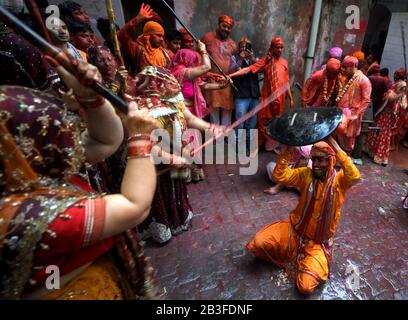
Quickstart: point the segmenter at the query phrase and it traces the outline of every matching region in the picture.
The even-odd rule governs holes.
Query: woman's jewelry
[[[134,159],[150,157],[152,148],[152,143],[150,142],[147,143],[135,145],[129,145],[127,149],[127,159]]]
[[[142,134],[138,133],[140,134],[135,134],[129,137],[128,139],[128,143],[130,143],[134,141],[151,141],[151,138],[149,134]]]
[[[80,105],[82,107],[85,109],[94,109],[99,108],[105,104],[106,99],[103,97],[99,95],[94,97],[88,98],[81,97],[77,95],[74,95],[77,101]]]

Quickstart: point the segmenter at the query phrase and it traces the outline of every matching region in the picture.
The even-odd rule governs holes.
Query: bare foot
[[[264,190],[264,194],[265,193],[272,195],[275,195],[279,193],[283,188],[283,185],[279,184],[276,185],[270,188]]]

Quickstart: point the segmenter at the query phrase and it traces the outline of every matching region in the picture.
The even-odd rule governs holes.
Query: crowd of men
[[[291,110],[296,105],[290,88],[277,95],[289,82],[289,64],[283,56],[285,44],[281,37],[273,37],[267,52],[261,57],[255,57],[250,39],[242,37],[238,44],[230,37],[236,21],[227,15],[219,16],[217,30],[206,33],[196,45],[187,30],[164,30],[162,20],[148,5],[142,4],[139,14],[112,35],[109,19],[99,17],[97,25],[104,42],[96,36],[84,7],[74,1],[66,1],[59,5],[60,15],[45,25],[52,44],[68,55],[77,73],[75,77],[8,26],[0,23],[0,114],[2,135],[0,173],[0,241],[1,296],[9,298],[84,299],[156,298],[160,296],[152,270],[139,243],[140,239],[152,239],[162,245],[190,227],[194,212],[187,194],[186,183],[205,179],[203,167],[197,161],[187,166],[186,159],[198,145],[194,134],[184,139],[189,128],[221,135],[232,121],[248,114],[262,101],[268,103],[259,113],[237,127],[236,144],[244,141],[249,146],[258,128],[258,147],[278,153],[281,157],[269,172],[278,187],[267,192],[274,195],[284,186],[296,187],[301,193],[298,207],[290,214],[290,220],[273,224],[260,231],[246,246],[257,257],[276,263],[292,275],[300,292],[308,295],[329,276],[334,234],[346,192],[361,179],[356,164],[362,165],[362,153],[365,149],[377,164],[388,165],[390,151],[406,144],[406,133],[408,128],[406,70],[401,68],[394,74],[394,84],[372,55],[366,58],[361,51],[344,56],[341,48],[331,48],[327,62],[306,81],[300,96],[302,107],[339,107],[343,112],[343,121],[334,135],[304,150],[283,146],[268,135],[264,125],[267,121],[284,113],[287,97]],[[100,81],[129,104],[129,114],[119,116],[108,101],[89,88]],[[65,278],[63,289],[45,292],[46,265],[58,265]],[[154,128],[164,129],[181,140],[172,140],[170,152],[153,143],[150,134]],[[36,25],[24,13],[23,2],[1,0],[1,4],[29,24]],[[364,127],[365,115],[371,103],[373,111],[372,132]],[[153,166],[149,158],[156,153],[168,164]],[[173,152],[177,146],[185,150],[181,155]],[[221,70],[210,62],[210,54]],[[335,168],[336,161],[343,169],[338,172]],[[42,10],[44,22],[50,17]],[[261,89],[258,76],[264,75]],[[144,31],[136,35],[140,26]]]

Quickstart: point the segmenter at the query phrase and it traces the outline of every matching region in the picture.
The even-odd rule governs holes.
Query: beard
[[[326,176],[327,172],[327,168],[325,168],[313,167],[313,177],[316,179],[323,180]]]
[[[230,33],[226,31],[221,31],[220,29],[219,34],[220,38],[224,40],[228,38],[230,34]]]

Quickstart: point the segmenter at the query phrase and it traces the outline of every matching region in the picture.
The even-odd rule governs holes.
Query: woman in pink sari
[[[168,68],[178,81],[182,88],[182,93],[184,98],[185,104],[194,115],[201,119],[203,119],[211,110],[207,105],[202,93],[202,90],[215,90],[224,88],[230,84],[228,78],[225,82],[219,83],[207,83],[202,80],[201,77],[211,70],[211,63],[207,53],[205,44],[200,41],[198,43],[198,52],[188,49],[179,50],[170,63]],[[204,173],[201,165],[193,165],[191,172],[191,180],[199,181],[204,179]],[[195,136],[193,132],[190,140],[199,141]]]

